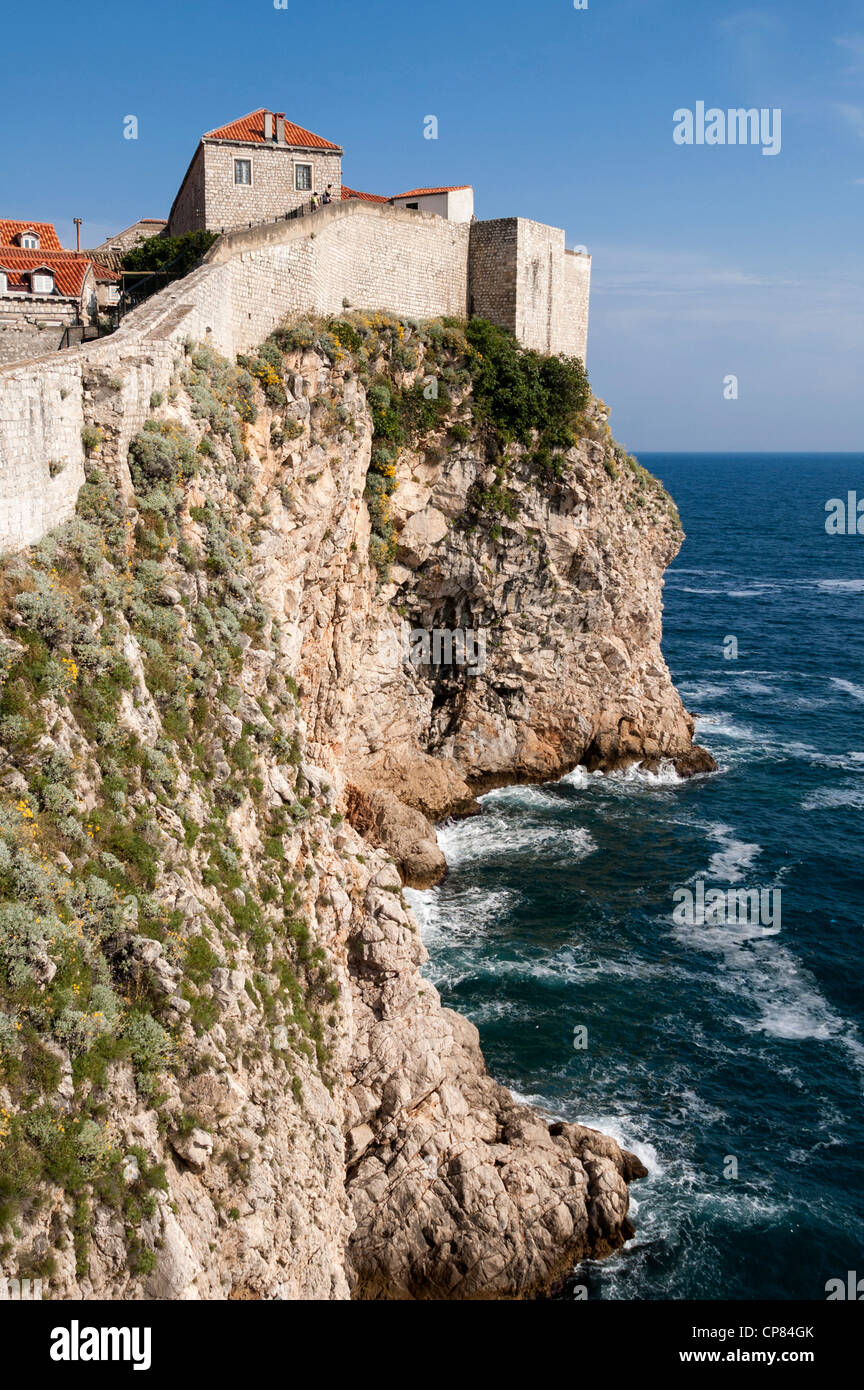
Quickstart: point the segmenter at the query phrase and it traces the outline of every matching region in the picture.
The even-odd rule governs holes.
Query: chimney
[[[273,114],[267,110],[264,115],[264,138],[269,141],[273,139]]]
[[[285,117],[277,114],[276,121],[276,145],[285,145]]]

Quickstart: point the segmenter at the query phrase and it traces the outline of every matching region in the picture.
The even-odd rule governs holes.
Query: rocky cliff
[[[549,1124],[487,1076],[474,1026],[443,1006],[421,973],[424,951],[401,885],[431,885],[445,869],[431,822],[476,809],[475,794],[497,783],[554,778],[581,761],[596,769],[671,759],[684,773],[708,769],[659,651],[661,575],[682,540],[676,511],[660,485],[616,446],[577,366],[526,354],[488,327],[349,314],[337,322],[292,324],[235,366],[191,342],[122,463],[109,448],[115,380],[89,381],[88,466],[75,519],[3,565],[0,744],[0,1271],[47,1277],[52,1298],[514,1298],[546,1293],[580,1257],[605,1255],[629,1236],[627,1184],[645,1170],[609,1138],[574,1123]]]

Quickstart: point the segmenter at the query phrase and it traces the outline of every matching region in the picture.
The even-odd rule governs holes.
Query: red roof
[[[95,276],[97,280],[104,281],[119,281],[121,277],[118,273],[106,266],[94,261],[92,263]]]
[[[471,185],[458,185],[456,186],[448,186],[424,188],[417,188],[404,193],[393,195],[396,199],[429,195],[441,194],[453,191],[458,191],[471,188]]]
[[[385,203],[390,200],[385,196],[354,190],[343,183],[341,186],[341,200],[356,199],[364,201],[378,203]]]
[[[24,273],[45,266],[54,271],[56,288],[61,296],[80,298],[86,273],[91,264],[90,260],[73,252],[50,251],[45,255],[42,250],[24,250],[17,247],[3,246],[0,250],[0,266],[10,272],[8,279],[9,287],[29,290],[29,280]]]
[[[204,138],[273,144],[273,140],[267,140],[264,131],[264,119],[268,109],[262,108],[224,126],[205,133]],[[341,153],[341,147],[293,123],[285,120],[285,141],[287,145],[305,148],[326,149]],[[284,120],[284,113],[272,113],[274,120],[274,136],[276,116],[281,116]]]
[[[15,238],[22,232],[31,231],[36,233],[40,240],[40,250],[53,251],[61,251],[60,245],[54,225],[43,222],[34,222],[0,219],[0,246],[14,248],[17,244]]]

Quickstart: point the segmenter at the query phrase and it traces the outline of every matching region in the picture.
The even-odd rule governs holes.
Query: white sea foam
[[[611,772],[607,775],[611,781],[627,784],[643,784],[649,786],[669,786],[683,784],[686,780],[677,772],[672,761],[664,758],[656,770],[645,769],[640,762],[634,763],[624,769]]]
[[[597,772],[591,774],[583,765],[579,765],[560,779],[561,783],[581,788],[589,787],[592,777],[598,777],[603,775]]]
[[[676,585],[678,592],[700,595],[722,595],[728,591],[720,588],[699,588],[694,586],[682,585]]]
[[[494,789],[479,798],[480,802],[484,807],[513,806],[520,809],[536,809],[541,810],[560,809],[561,805],[560,799],[540,785],[532,784],[515,784]]]
[[[864,788],[860,784],[856,786],[845,786],[821,789],[804,798],[800,804],[802,810],[809,811],[847,807],[857,810],[864,808]]]
[[[757,736],[752,727],[737,723],[725,710],[696,716],[696,724],[698,728],[705,724],[713,734],[739,741],[744,741],[764,746],[765,739]]]
[[[832,769],[851,772],[864,770],[864,753],[852,751],[841,754],[829,754],[804,743],[793,741],[787,745],[785,750],[788,755],[794,758],[809,762],[813,765],[827,767]]]
[[[831,684],[848,694],[857,702],[864,702],[864,686],[859,685],[844,679],[831,677]]]
[[[428,947],[459,942],[468,943],[483,936],[496,922],[512,913],[518,901],[518,895],[506,889],[491,891],[477,887],[466,887],[444,897],[439,886],[428,890],[404,889],[405,896],[416,917],[423,941]]]
[[[716,824],[707,828],[708,835],[721,847],[711,856],[704,878],[730,884],[740,882],[761,851],[761,845],[737,839],[732,828],[721,824]],[[704,876],[697,874],[697,878]]]
[[[545,856],[557,852],[569,858],[581,858],[595,851],[597,846],[587,829],[571,826],[556,820],[543,821],[515,819],[483,813],[478,816],[443,825],[438,831],[438,840],[450,868],[456,868],[462,864],[505,859],[510,860],[542,851]]]
[[[711,927],[676,924],[672,933],[686,949],[708,951],[716,955],[719,962],[714,984],[724,993],[734,995],[751,1006],[755,1014],[733,1015],[733,1021],[746,1033],[762,1034],[789,1041],[811,1040],[831,1043],[843,1047],[858,1072],[864,1072],[864,1048],[853,1025],[836,1013],[822,995],[813,977],[780,939],[781,933],[743,930],[726,926]]]
[[[729,685],[721,685],[707,681],[700,682],[684,682],[679,684],[678,689],[685,702],[695,701],[712,700],[726,696],[729,690]]]
[[[854,593],[864,591],[864,579],[824,579],[815,581],[817,589],[828,591],[833,591]]]
[[[762,695],[769,695],[773,696],[775,692],[772,687],[764,683],[751,678],[747,678],[742,675],[734,677],[737,691],[747,694]]]
[[[727,570],[720,570],[697,567],[690,567],[674,564],[667,572],[667,577],[682,574],[693,574],[714,577],[727,574]]]

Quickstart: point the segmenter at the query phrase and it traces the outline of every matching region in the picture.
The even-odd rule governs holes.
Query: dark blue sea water
[[[864,1200],[860,1189],[864,1140],[864,536],[825,534],[825,502],[855,489],[864,497],[864,455],[643,455],[640,460],[665,482],[678,504],[688,539],[665,581],[664,651],[686,705],[698,715],[698,736],[719,762],[720,773],[683,783],[668,774],[587,775],[578,770],[557,784],[500,790],[483,798],[483,815],[441,830],[451,875],[432,893],[412,894],[431,956],[427,971],[447,1002],[477,1023],[491,1074],[551,1114],[601,1127],[641,1155],[651,1175],[631,1189],[636,1238],[614,1258],[577,1271],[591,1298],[825,1298],[825,1280],[864,1270]],[[701,879],[707,886],[781,888],[781,930],[745,926],[675,925],[673,891]],[[588,1026],[588,1050],[573,1048],[574,1027]],[[737,660],[723,656],[727,637],[738,639]]]

